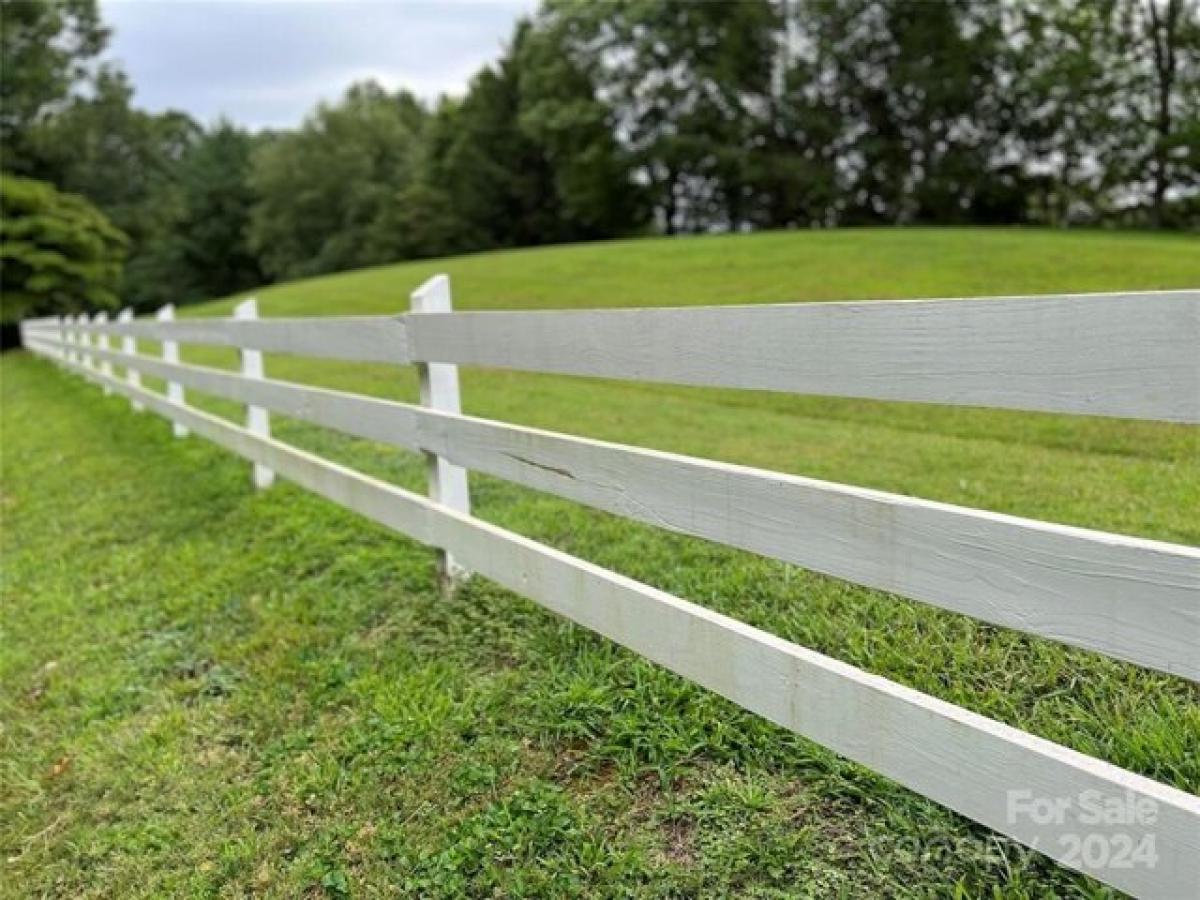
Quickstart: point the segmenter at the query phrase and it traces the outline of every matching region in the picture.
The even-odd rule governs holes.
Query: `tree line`
[[[519,21],[499,60],[477,72],[464,96],[428,101],[369,82],[354,85],[336,102],[320,104],[296,129],[252,132],[227,120],[204,126],[179,111],[154,114],[137,108],[131,84],[118,67],[100,61],[109,36],[93,0],[5,4],[0,89],[0,191],[4,317],[123,303],[142,309],[224,295],[260,284],[375,264],[477,250],[647,234],[905,224],[1019,224],[1200,228],[1200,17],[1197,0],[749,0],[726,2],[545,0],[535,15]]]

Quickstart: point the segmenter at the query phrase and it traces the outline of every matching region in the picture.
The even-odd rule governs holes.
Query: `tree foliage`
[[[5,170],[27,173],[32,167],[31,154],[25,143],[31,127],[45,116],[52,107],[65,101],[77,85],[87,80],[91,61],[105,48],[109,33],[101,24],[96,0],[56,0],[52,2],[14,2],[4,4],[0,39],[0,153]]]
[[[413,181],[420,157],[420,140],[428,113],[410,93],[392,94],[373,82],[353,85],[338,105],[321,105],[297,131],[268,137],[254,158],[250,182],[259,199],[252,216],[249,239],[266,272],[274,278],[292,278],[390,260],[405,236],[385,233],[377,227],[379,219]]]
[[[29,142],[36,154],[35,175],[53,182],[63,190],[84,195],[93,202],[131,239],[131,250],[121,291],[125,301],[142,309],[178,299],[176,279],[180,262],[174,240],[184,209],[180,180],[181,164],[200,136],[200,129],[188,116],[177,112],[150,114],[132,105],[133,89],[122,72],[106,67],[99,72],[92,90],[71,100],[58,114],[34,127]]]
[[[614,126],[657,213],[658,225],[667,233],[716,227],[741,228],[749,217],[746,200],[753,191],[750,152],[758,142],[771,89],[777,37],[782,19],[779,10],[767,0],[746,0],[736,3],[677,3],[670,0],[618,0],[600,5],[574,0],[552,0],[543,8],[539,29],[562,35],[569,56],[593,72],[599,92],[612,107]]]
[[[51,184],[12,175],[0,175],[0,295],[3,301],[1,320],[7,323],[33,316],[81,311],[85,309],[113,309],[119,305],[118,290],[128,240],[97,208],[80,196],[59,192]]]
[[[459,219],[460,249],[523,246],[604,237],[628,227],[616,189],[620,184],[610,163],[615,144],[596,132],[579,134],[580,142],[572,147],[565,132],[579,126],[588,129],[588,111],[570,107],[583,93],[590,98],[592,89],[584,74],[559,60],[552,73],[543,74],[538,66],[554,60],[550,35],[534,35],[528,23],[520,23],[507,51],[497,63],[477,73],[464,99],[442,103],[431,125],[425,179],[430,187],[446,195]]]
[[[463,95],[429,102],[367,82],[320,106],[296,129],[252,134],[227,121],[203,128],[181,112],[150,113],[136,107],[132,86],[116,66],[97,61],[108,37],[93,0],[60,0],[5,6],[0,147],[4,168],[86,197],[129,238],[129,257],[117,290],[124,301],[143,308],[231,293],[263,282],[417,257],[638,234],[909,223],[1091,225],[1200,228],[1200,0],[744,0],[701,4],[669,0],[548,0],[516,26],[500,57],[477,72]]]
[[[561,216],[571,224],[568,233],[552,238],[566,240],[614,237],[641,229],[649,211],[646,187],[636,180],[633,156],[617,137],[618,116],[613,104],[600,99],[602,66],[596,57],[573,52],[571,22],[544,17],[535,23],[519,23],[510,52],[503,63],[517,87],[517,125],[528,142],[537,147],[549,168]]]
[[[338,104],[321,106],[298,131],[267,137],[254,154],[250,182],[256,198],[249,238],[269,276],[291,278],[350,267],[475,250],[607,237],[634,231],[645,216],[630,166],[612,131],[612,113],[598,98],[587,71],[562,57],[555,32],[522,23],[500,61],[478,72],[463,99],[444,99],[431,111],[406,92],[392,94],[372,83],[354,85]]]
[[[183,300],[226,295],[261,284],[265,279],[259,260],[249,244],[250,219],[257,198],[249,183],[251,159],[256,143],[254,138],[228,121],[220,121],[211,129],[197,137],[180,163],[178,177],[182,210],[174,226],[173,240],[178,246],[180,283],[187,287]]]

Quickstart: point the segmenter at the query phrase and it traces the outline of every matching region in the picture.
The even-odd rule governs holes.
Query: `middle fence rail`
[[[445,583],[477,572],[782,725],[1063,863],[1138,896],[1192,896],[1200,882],[1200,799],[869,673],[471,516],[465,470],[476,470],[659,527],[721,543],[1200,682],[1200,549],[1016,517],[836,483],[517,426],[460,414],[456,364],[807,393],[1200,422],[1200,291],[895,302],[553,312],[453,313],[447,279],[440,275],[415,291],[412,313],[391,317],[172,320],[41,319],[22,323],[23,344],[172,421],[177,434],[198,433],[254,463],[259,487],[276,474],[441,551]],[[167,348],[180,342],[422,367],[422,406],[269,379],[252,363],[241,373],[182,363]],[[271,438],[265,410],[429,455],[432,500],[349,469]],[[1095,833],[1152,848],[1154,860],[1123,868],[1079,852],[1078,835]],[[246,429],[185,404],[184,388],[244,403],[251,413]],[[1144,821],[1092,822],[1087,798],[1150,804]],[[1021,798],[1050,799],[1063,811],[1051,820],[1022,812]],[[134,353],[138,337],[164,342],[163,360]],[[139,374],[168,381],[168,396],[140,387]],[[123,339],[120,352],[105,346],[116,335]]]

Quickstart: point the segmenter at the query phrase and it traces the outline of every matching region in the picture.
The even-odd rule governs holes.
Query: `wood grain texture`
[[[1190,897],[1200,879],[1200,799],[874,675],[538,543],[191,408],[176,408],[163,397],[72,364],[89,378],[141,402],[168,418],[181,418],[193,431],[252,461],[270,467],[297,484],[403,534],[436,546],[449,546],[473,570],[780,725],[824,745],[972,819],[1120,889],[1145,897]],[[1070,855],[1071,834],[1152,838],[1157,856],[1155,865],[1124,869],[1088,865],[1087,857]],[[1145,803],[1154,818],[1110,825],[1088,821],[1085,797]],[[1013,808],[1014,792],[1066,802],[1061,818],[1044,823]],[[54,353],[57,349],[34,341],[34,350]]]
[[[442,363],[417,363],[420,403],[423,408],[454,414],[461,413],[459,374],[457,365]],[[467,471],[443,454],[426,452],[430,498],[461,513],[470,513],[470,495]],[[415,315],[452,312],[452,302],[449,279],[446,275],[435,275],[410,294],[411,311]],[[441,549],[439,568],[442,592],[449,593],[468,574],[446,547]]]
[[[752,552],[1004,626],[1200,681],[1200,549],[1044,522],[825,481],[466,418],[419,416],[419,444],[473,469],[629,518]]]
[[[1200,291],[947,300],[537,312],[477,312],[408,318],[409,340],[413,359],[657,382],[1189,422],[1200,422]]]
[[[97,356],[239,402],[256,402],[279,413],[372,440],[435,454],[469,468],[642,522],[732,546],[987,621],[1200,681],[1200,548],[1044,522],[781,473],[575,437],[268,379],[256,383],[227,372],[189,365],[175,366],[98,351]]]
[[[263,354],[258,349],[240,348],[239,355],[242,377],[251,380],[263,380],[265,373]],[[260,405],[246,404],[246,427],[253,435],[270,436],[270,422],[268,410]],[[252,321],[258,318],[257,299],[252,297],[240,303],[234,308],[234,319],[240,321]],[[268,468],[256,463],[253,467],[253,482],[258,489],[266,489],[274,483],[274,472]]]
[[[250,380],[237,373],[192,364],[172,363],[143,356],[132,357],[110,351],[107,356],[116,364],[133,366],[146,375],[177,381],[180,385],[242,403],[260,405],[284,416],[299,419],[372,440],[413,449],[419,449],[415,420],[422,411],[419,407],[348,393],[271,379]],[[54,341],[46,341],[45,346],[54,347]]]
[[[178,364],[180,360],[179,343],[169,338],[163,338],[161,342],[162,359],[167,364]],[[166,386],[167,399],[174,405],[181,407],[186,404],[184,387],[176,380],[168,378]],[[173,304],[168,303],[158,309],[155,316],[157,323],[164,324],[175,323],[175,308]],[[178,438],[184,438],[188,436],[188,432],[185,426],[179,421],[174,421],[172,427],[174,436]]]
[[[250,320],[214,318],[167,321],[137,320],[127,323],[116,322],[88,328],[90,332],[123,335],[162,341],[235,347],[306,356],[401,364],[411,363],[407,349],[405,325],[399,316],[274,318]]]

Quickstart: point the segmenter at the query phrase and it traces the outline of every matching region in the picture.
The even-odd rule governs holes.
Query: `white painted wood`
[[[52,331],[57,324],[59,317],[55,315],[30,318],[21,320],[18,324],[19,331],[22,333],[35,330]]]
[[[62,349],[64,362],[77,362],[76,346],[75,318],[72,314],[63,316],[63,345]]]
[[[135,366],[145,375],[178,382],[183,386],[246,404],[262,406],[281,415],[306,421],[381,442],[419,450],[415,417],[425,412],[419,407],[358,395],[270,379],[250,380],[238,373],[184,363],[168,363],[143,356],[134,358],[110,351],[109,356],[115,364]]]
[[[96,339],[96,348],[102,352],[108,349],[108,336],[102,332],[97,332]],[[97,364],[100,365],[100,373],[104,376],[112,376],[113,372],[113,363],[97,359]],[[97,312],[91,321],[102,326],[108,324],[108,313],[103,311]],[[104,388],[104,394],[112,394],[113,391],[108,388]]]
[[[121,340],[121,348],[123,353],[131,357],[136,357],[137,351],[136,338],[130,335],[124,335]],[[126,366],[126,377],[129,384],[134,387],[141,387],[140,372],[132,366]],[[127,307],[119,313],[117,322],[128,322],[133,320],[134,314],[132,309]],[[142,411],[142,406],[135,400],[131,400],[131,407],[136,412]]]
[[[96,333],[95,341],[96,347],[102,352],[109,350],[109,343],[108,336],[102,330]],[[113,373],[112,364],[106,360],[99,359],[99,369],[102,375],[111,377]],[[93,316],[93,321],[98,325],[102,327],[106,325],[108,321],[108,315],[106,311],[101,311]],[[104,386],[103,390],[106,395],[111,395],[112,392],[110,388]]]
[[[1109,294],[920,301],[539,312],[454,313],[428,316],[256,320],[198,319],[166,324],[142,321],[106,324],[106,333],[254,348],[266,351],[398,363],[413,361],[484,365],[677,383],[1184,421],[1200,422],[1200,370],[1195,351],[1200,338],[1200,290]]]
[[[423,415],[417,419],[420,446],[470,468],[642,522],[749,551],[987,621],[1200,681],[1200,548],[1044,522],[825,481],[473,419]]]
[[[400,317],[365,316],[361,317],[328,317],[260,319],[208,318],[162,321],[135,320],[127,323],[111,323],[106,326],[107,334],[126,335],[153,340],[254,349],[266,352],[359,361],[407,364],[411,362],[408,355],[405,325]]]
[[[255,402],[284,415],[385,443],[435,454],[454,463],[636,520],[735,547],[1009,627],[1200,681],[1200,548],[1037,521],[781,473],[575,437],[425,409],[396,402],[270,380],[254,381],[206,367],[173,365],[109,354],[116,365],[137,364],[148,374],[241,402]]]
[[[460,389],[457,366],[444,363],[419,363],[417,367],[419,382],[421,405],[427,408],[455,414],[461,412]],[[470,513],[469,481],[466,470],[442,456],[427,452],[429,487],[430,498],[461,513]],[[433,277],[415,290],[410,296],[412,319],[427,314],[443,314],[452,312],[452,300],[448,275],[441,274]],[[439,570],[443,592],[452,591],[456,583],[467,577],[469,573],[457,563],[448,548],[442,548],[439,557]]]
[[[47,346],[58,338],[62,327],[56,317],[22,320],[17,323],[20,346],[32,351],[36,350],[41,355],[56,359],[58,353]]]
[[[64,349],[64,359],[68,362],[79,362],[79,357],[78,342],[79,338],[76,329],[76,317],[72,316],[64,316],[62,319],[62,331],[64,331],[64,336],[62,339],[66,345]]]
[[[61,345],[65,345],[67,338],[67,321],[65,316],[57,316],[55,321],[53,329],[34,325],[24,322],[19,323],[20,342],[22,347],[28,348],[30,340],[56,341]],[[54,355],[60,357],[63,351],[59,350]]]
[[[61,353],[43,338],[37,335],[29,334],[23,334],[21,337],[21,345],[28,351],[44,357],[46,357],[58,362],[62,361]]]
[[[86,345],[86,335],[83,330],[84,325],[86,321],[86,314],[80,313],[75,316],[73,322],[73,332],[75,337],[76,349],[76,360],[82,366],[87,366]]]
[[[244,348],[239,351],[242,376],[251,380],[262,380],[264,376],[264,365],[262,351]],[[246,405],[247,427],[251,433],[266,437],[270,435],[269,413],[260,405]],[[256,320],[258,316],[257,298],[251,297],[238,304],[234,310],[234,318],[238,320]],[[266,489],[274,483],[274,471],[255,462],[253,469],[253,482],[258,489]]]
[[[69,316],[63,315],[57,316],[58,332],[58,339],[60,342],[60,347],[57,352],[60,362],[67,358],[67,347],[70,327]]]
[[[413,360],[697,385],[1193,422],[1200,422],[1200,291],[948,300],[535,312],[478,312],[409,317],[409,341]]]
[[[168,337],[161,338],[162,356],[164,362],[177,364],[180,360],[178,342]],[[168,401],[181,408],[187,406],[183,386],[177,381],[169,380],[166,385]],[[159,309],[156,314],[157,323],[168,324],[175,323],[175,309],[173,304],[166,304]],[[176,438],[186,438],[189,432],[181,420],[175,419],[172,426],[173,433]],[[126,332],[135,336],[133,331]]]
[[[48,338],[52,339],[61,337],[62,327],[61,316],[48,316],[21,320],[17,323],[20,345],[28,348],[28,342],[32,340]]]
[[[63,352],[58,348],[65,343],[65,327],[59,316],[32,320],[25,320],[18,322],[18,329],[20,346],[30,351],[49,358],[56,362],[60,361]]]
[[[77,327],[81,336],[81,343],[83,348],[82,355],[84,366],[88,369],[95,369],[95,362],[91,352],[91,348],[93,343],[91,335],[89,331],[89,315],[83,312],[77,319]]]
[[[178,408],[160,396],[95,373],[85,373],[168,418],[182,418],[194,431],[330,500],[426,544],[451,547],[469,568],[782,726],[807,737],[966,816],[1115,887],[1139,896],[1188,897],[1200,881],[1200,798],[1111,765],[874,675],[390,485],[188,407]],[[1086,854],[1072,855],[1069,836],[1097,835],[1108,841],[1120,834],[1153,841],[1156,864],[1119,868],[1091,864]],[[1111,824],[1089,822],[1086,800],[1119,801],[1152,811],[1152,817]],[[1061,815],[1046,823],[1014,806],[1021,797],[1066,802]]]

